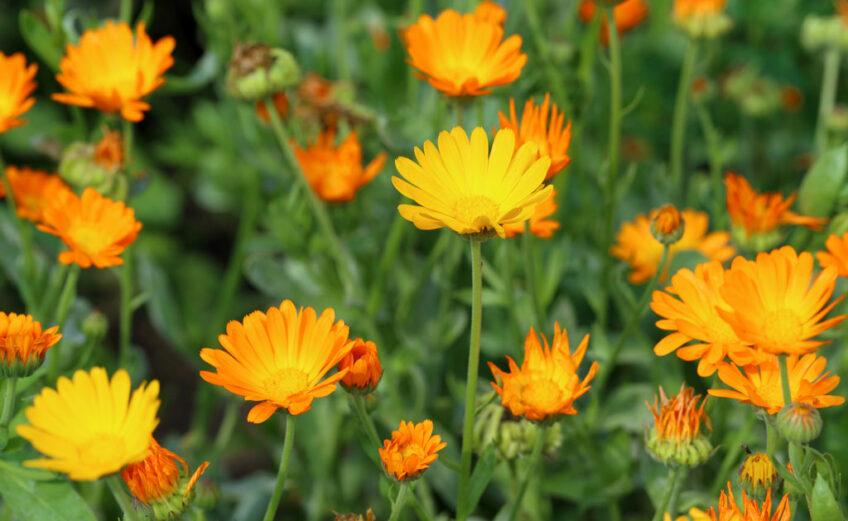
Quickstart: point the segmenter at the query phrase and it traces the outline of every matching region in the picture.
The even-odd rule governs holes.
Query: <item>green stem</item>
[[[414,75],[410,66],[407,75],[407,102],[411,113],[415,113],[418,107],[419,89],[419,83],[421,80]],[[423,0],[410,0],[408,9],[409,13],[409,22],[413,23],[417,22],[417,18],[423,12]]]
[[[529,221],[525,221],[524,226],[524,232],[522,235],[522,248],[523,252],[527,291],[531,300],[536,322],[536,328],[542,330],[546,325],[546,318],[537,294],[537,287],[535,271],[536,265],[535,252],[529,225]]]
[[[480,350],[480,340],[482,321],[482,269],[481,240],[471,240],[472,288],[472,310],[469,355],[467,373],[465,409],[465,416],[462,439],[461,462],[459,477],[457,509],[457,521],[464,521],[470,513],[468,508],[473,442],[473,430],[476,407],[476,396]]]
[[[122,136],[124,148],[124,172],[127,177],[127,181],[130,182],[129,166],[132,162],[133,154],[133,136],[134,128],[132,122],[122,118]],[[126,3],[131,4],[131,0],[124,0]]]
[[[131,22],[132,8],[132,0],[121,0],[120,4],[119,19],[120,21],[125,22],[129,24]]]
[[[547,428],[540,425],[537,427],[536,438],[529,461],[525,470],[525,474],[519,487],[518,492],[510,512],[508,519],[510,521],[516,521],[522,501],[528,487],[530,481],[535,472],[537,466],[544,446],[547,433]]]
[[[786,359],[788,355],[778,355],[779,360],[781,379],[782,393],[785,407],[792,403],[792,398]]]
[[[808,505],[810,504],[810,497],[807,495],[810,488],[802,474],[804,469],[803,468],[801,445],[797,442],[788,440],[788,451],[789,459],[794,471],[804,485],[804,490]],[[788,355],[778,355],[780,368],[782,392],[785,407],[789,406],[793,403],[787,365],[787,359]]]
[[[834,108],[838,82],[839,78],[840,58],[840,49],[831,44],[824,52],[824,66],[820,99],[815,135],[815,147],[817,155],[823,154],[827,147],[827,120]]]
[[[63,288],[59,300],[56,318],[56,324],[59,326],[60,332],[63,330],[65,322],[76,296],[76,288],[81,269],[78,264],[73,264],[67,274]],[[59,371],[59,353],[57,349],[61,343],[50,349],[50,361],[48,371],[48,382],[55,382]]]
[[[692,77],[697,59],[697,45],[693,40],[689,40],[680,75],[674,110],[671,134],[670,167],[672,194],[677,197],[683,202],[684,189],[683,176],[683,156],[687,115],[688,99],[692,81]]]
[[[372,284],[370,288],[366,305],[366,315],[374,317],[381,298],[384,285],[388,275],[389,270],[394,263],[405,231],[408,227],[408,222],[401,216],[399,212],[395,212],[395,216],[378,265]]]
[[[39,311],[39,317],[42,322],[46,322],[53,318],[52,312],[55,308],[59,297],[63,281],[68,277],[66,276],[71,266],[56,262],[49,278],[47,290]]]
[[[674,466],[669,469],[669,477],[665,493],[651,521],[661,521],[665,512],[670,511],[670,508],[673,508],[672,501],[675,495],[675,491],[679,486],[678,482],[683,474],[684,467],[680,466]],[[674,512],[670,512],[673,518],[674,516]]]
[[[362,427],[368,437],[371,444],[378,448],[382,447],[375,427],[372,420],[366,411],[363,398],[361,395],[353,395],[348,392],[348,398],[352,403],[353,407],[356,412]]]
[[[5,380],[2,410],[2,414],[0,414],[0,450],[4,449],[9,439],[9,424],[13,416],[17,383],[17,378],[13,377]]]
[[[433,521],[433,517],[424,507],[421,503],[416,496],[415,491],[413,493],[408,495],[408,500],[411,504],[417,515],[420,521]]]
[[[292,450],[295,431],[295,424],[293,416],[286,414],[286,423],[285,428],[283,453],[278,471],[276,482],[269,504],[264,517],[264,521],[272,521],[274,518],[281,499],[282,493],[284,487],[285,477]]]
[[[332,5],[333,17],[335,22],[337,65],[339,80],[347,82],[350,78],[350,71],[348,62],[346,26],[347,16],[345,12],[345,6],[349,0],[334,0]]]
[[[124,521],[140,521],[142,519],[136,511],[132,504],[132,499],[125,489],[124,484],[119,474],[115,473],[110,475],[106,478],[106,482],[109,488],[124,514]]]
[[[128,367],[130,352],[130,344],[132,329],[132,310],[133,276],[133,263],[132,248],[131,246],[124,249],[123,260],[124,262],[120,269],[120,296],[121,300],[120,325],[119,364],[120,367]]]
[[[455,115],[456,121],[456,126],[463,127],[464,123],[463,114],[463,99],[460,97],[455,97],[454,100]]]
[[[397,521],[402,510],[405,505],[409,486],[407,482],[402,482],[400,486],[397,497],[396,498],[392,505],[392,509],[391,514],[389,521]]]
[[[718,132],[717,132],[707,109],[702,104],[696,104],[696,111],[707,146],[707,151],[710,168],[710,173],[713,195],[712,208],[712,217],[715,229],[724,229],[725,226],[726,214],[724,206],[724,189],[722,179],[722,162]]]
[[[568,100],[563,88],[564,82],[559,73],[559,71],[553,62],[548,44],[549,40],[543,32],[536,8],[535,0],[526,0],[523,2],[525,10],[525,16],[529,25],[541,60],[544,66],[544,70],[547,78],[547,83],[553,92],[554,100],[559,103],[561,108],[565,109],[564,105]],[[570,109],[562,111],[570,114]]]
[[[240,402],[235,400],[228,400],[225,407],[224,415],[217,433],[213,446],[213,455],[212,460],[217,459],[215,456],[221,455],[231,440],[236,424],[240,407]]]

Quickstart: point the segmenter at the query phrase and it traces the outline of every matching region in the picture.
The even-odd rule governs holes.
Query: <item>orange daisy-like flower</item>
[[[163,73],[173,65],[172,53],[176,41],[170,36],[162,38],[154,44],[146,33],[144,23],[139,23],[134,36],[130,26],[123,22],[116,24],[108,20],[103,28],[85,31],[76,46],[69,44],[59,66],[61,71],[55,79],[70,92],[53,94],[52,99],[66,104],[97,109],[106,113],[119,112],[124,119],[135,122],[141,121],[144,116],[143,111],[150,110],[150,105],[140,100],[164,83]]]
[[[417,22],[406,30],[403,38],[409,58],[410,65],[419,71],[416,76],[427,81],[447,97],[489,95],[491,87],[504,85],[513,82],[519,76],[528,57],[520,51],[522,41],[520,36],[514,35],[503,41],[504,31],[500,25],[473,14],[462,15],[449,9],[442,12],[435,20],[427,15],[420,16]]]
[[[767,233],[784,224],[801,225],[817,231],[821,230],[827,219],[799,215],[789,210],[796,197],[795,192],[785,199],[780,193],[761,193],[753,189],[745,178],[729,171],[725,176],[726,198],[727,209],[733,224],[745,230],[746,237],[756,234]]]
[[[58,326],[42,331],[42,326],[29,315],[10,314],[0,311],[0,377],[20,377],[29,375],[40,366],[44,359],[46,351],[61,339],[62,335],[57,333]]]
[[[27,120],[17,119],[30,109],[35,102],[34,98],[28,97],[35,89],[36,84],[33,80],[37,71],[37,64],[27,65],[24,55],[19,53],[7,56],[0,51],[0,134],[14,128],[25,124]]]
[[[589,383],[598,371],[598,362],[593,362],[585,378],[581,381],[577,375],[577,370],[585,355],[588,347],[589,335],[585,336],[573,354],[570,349],[567,331],[561,330],[559,324],[555,323],[553,345],[549,346],[547,339],[541,334],[543,346],[532,326],[525,340],[523,363],[520,369],[511,357],[507,356],[509,372],[503,371],[492,363],[488,364],[495,379],[492,386],[501,397],[503,406],[509,408],[514,416],[524,416],[530,420],[543,420],[561,415],[574,415],[578,413],[573,405],[574,401],[590,389]]]
[[[475,7],[474,14],[479,19],[502,26],[504,25],[506,19],[507,13],[505,9],[496,3],[488,0],[484,0]]]
[[[695,270],[681,269],[671,279],[671,286],[662,291],[653,291],[651,307],[661,318],[656,324],[658,328],[671,332],[654,346],[655,355],[664,356],[675,351],[678,357],[687,361],[698,360],[698,375],[704,377],[714,374],[720,363],[727,357],[739,366],[755,363],[763,358],[762,354],[752,348],[749,342],[742,341],[718,313],[717,309],[730,309],[718,291],[725,281],[725,270],[717,260],[695,266]]]
[[[59,197],[59,192],[69,192],[70,188],[63,181],[60,176],[39,170],[34,170],[27,167],[18,168],[13,166],[6,166],[5,173],[15,199],[17,216],[34,222],[41,222],[44,209],[52,199]],[[5,196],[4,185],[0,184],[0,195]]]
[[[639,25],[647,16],[649,11],[648,4],[643,0],[627,0],[615,6],[613,11],[615,24],[619,34],[623,34]],[[596,15],[598,10],[596,3],[590,0],[584,0],[580,6],[579,11],[579,15],[584,22],[588,23],[592,21]],[[602,12],[601,35],[601,39],[604,44],[608,44],[609,40],[608,24],[606,14]]]
[[[548,218],[556,213],[558,209],[558,205],[556,201],[556,190],[552,189],[549,196],[536,206],[534,211],[528,222],[530,231],[534,235],[543,239],[548,239],[552,237],[554,232],[560,228],[561,224],[557,221]],[[524,233],[525,227],[523,223],[504,224],[504,230],[506,238],[511,238]]]
[[[612,255],[627,262],[633,269],[627,279],[632,283],[642,283],[647,281],[655,274],[662,257],[663,245],[651,234],[651,222],[660,209],[655,209],[648,215],[640,214],[635,217],[634,222],[624,222],[616,236],[616,244],[609,249]],[[730,236],[725,231],[707,233],[709,218],[707,213],[689,209],[685,209],[681,212],[684,224],[684,232],[678,241],[669,246],[669,263],[675,254],[682,251],[698,251],[709,259],[722,262],[730,258],[735,252],[735,248],[729,244]],[[663,272],[660,276],[660,282],[665,281],[667,274]]]
[[[381,378],[383,373],[376,346],[374,342],[356,338],[354,342],[352,349],[340,362],[338,366],[339,371],[348,370],[347,374],[342,378],[341,383],[347,390],[351,391],[368,393],[375,389]]]
[[[43,224],[37,225],[40,230],[58,236],[71,249],[60,253],[59,261],[67,265],[75,263],[86,269],[92,265],[101,268],[123,264],[123,260],[120,256],[124,249],[133,243],[142,226],[135,218],[134,210],[123,203],[104,197],[93,188],[86,188],[80,198],[71,191],[61,191],[44,208],[42,220]]]
[[[718,313],[734,330],[740,339],[753,344],[762,351],[777,354],[802,354],[814,351],[826,342],[810,339],[845,320],[846,314],[824,320],[825,316],[844,296],[826,304],[833,292],[838,273],[836,268],[826,268],[811,281],[813,269],[813,256],[806,251],[798,255],[792,247],[785,246],[769,253],[759,253],[755,261],[750,261],[740,256],[734,259],[730,269],[725,273],[725,282],[719,291],[730,309],[717,309]]]
[[[722,382],[733,389],[709,389],[709,395],[734,399],[765,409],[770,414],[778,414],[785,404],[782,391],[782,383],[778,357],[773,355],[758,364],[744,367],[742,371],[736,366],[731,364],[722,364],[718,370],[718,375]],[[839,376],[824,372],[826,359],[811,353],[800,357],[792,355],[787,357],[787,368],[791,394],[793,402],[802,402],[816,408],[821,408],[840,405],[846,400],[842,397],[827,394],[838,386],[840,380]]]
[[[822,251],[815,253],[818,261],[822,268],[835,267],[838,271],[838,275],[842,277],[848,277],[848,232],[840,237],[834,234],[830,235],[825,243],[826,251]]]
[[[177,494],[181,495],[183,499],[187,498],[196,482],[209,466],[209,462],[203,462],[189,478],[189,469],[185,460],[175,453],[160,446],[155,439],[151,437],[147,455],[142,461],[130,464],[122,470],[121,476],[134,496],[140,501],[148,505],[154,504],[161,500],[165,500]],[[182,472],[178,466],[177,461],[182,465]],[[186,478],[186,483],[181,483],[182,478]]]
[[[433,434],[433,424],[431,420],[425,420],[421,423],[415,424],[401,420],[399,428],[392,432],[392,440],[384,440],[383,448],[378,449],[380,457],[387,472],[397,480],[404,481],[415,479],[438,458],[437,452],[446,446],[446,442],[441,442],[441,437]]]
[[[349,370],[343,369],[328,377],[324,378],[352,349],[354,342],[348,339],[349,328],[341,321],[335,322],[335,311],[329,307],[318,316],[312,307],[297,309],[290,300],[284,300],[279,307],[271,307],[266,313],[256,311],[244,317],[243,322],[229,321],[225,334],[219,336],[219,341],[225,350],[207,348],[201,349],[200,358],[216,368],[216,372],[201,371],[200,376],[209,383],[221,386],[247,400],[262,402],[252,408],[248,415],[248,422],[263,423],[279,408],[283,408],[293,415],[299,415],[310,409],[314,399],[327,396],[336,389],[336,383],[346,375]]]
[[[726,0],[675,0],[673,12],[674,17],[678,20],[684,20],[692,18],[699,18],[714,15],[723,12],[726,6]]]
[[[694,395],[694,388],[688,387],[683,383],[681,387],[679,394],[670,398],[665,394],[663,388],[659,387],[659,402],[656,395],[653,406],[645,402],[654,417],[654,428],[656,432],[656,440],[661,441],[666,440],[675,442],[677,446],[689,444],[692,440],[701,436],[701,429],[702,423],[711,429],[710,421],[705,411],[706,399],[701,402],[701,395]]]
[[[385,151],[381,153],[363,168],[362,163],[362,151],[356,131],[351,131],[338,147],[334,145],[335,129],[320,131],[315,143],[304,149],[293,143],[296,157],[311,187],[320,198],[329,202],[346,202],[354,199],[356,191],[369,182],[382,170],[386,157]]]
[[[516,145],[520,146],[527,142],[533,142],[538,148],[538,157],[547,156],[552,160],[544,181],[550,180],[570,163],[571,159],[567,154],[571,138],[571,120],[563,127],[565,113],[559,112],[556,104],[550,104],[550,95],[546,94],[542,105],[536,107],[533,102],[533,98],[527,100],[524,107],[520,124],[517,118],[514,99],[510,97],[510,113],[509,118],[499,110],[500,128],[509,128],[513,130],[517,138]],[[550,120],[547,119],[550,107]]]
[[[730,482],[726,483],[728,488],[727,495],[723,490],[720,494],[718,516],[712,506],[709,512],[711,521],[789,521],[791,517],[788,493],[784,495],[772,514],[772,503],[771,490],[767,490],[765,498],[761,505],[755,498],[749,498],[743,489],[743,510],[740,510],[734,498]]]

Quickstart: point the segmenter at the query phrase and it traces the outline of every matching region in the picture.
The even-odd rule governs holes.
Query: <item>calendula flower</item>
[[[70,188],[63,182],[60,176],[40,170],[36,170],[25,167],[18,168],[13,166],[6,166],[5,173],[15,199],[17,216],[37,223],[42,221],[42,215],[45,208],[52,200],[60,196],[60,192],[70,192]],[[6,196],[4,186],[0,183],[0,195]]]
[[[663,318],[656,322],[657,328],[671,332],[654,346],[655,355],[663,356],[675,351],[679,358],[688,361],[698,361],[698,375],[704,377],[714,374],[719,365],[727,357],[736,365],[748,365],[761,360],[764,356],[738,337],[733,329],[718,313],[717,309],[731,309],[718,292],[725,280],[725,270],[718,260],[697,265],[694,271],[684,268],[671,277],[671,286],[662,291],[653,291],[651,309]]]
[[[448,97],[467,96],[479,96],[489,94],[491,87],[509,84],[518,78],[528,57],[520,51],[522,41],[520,36],[513,35],[503,41],[504,32],[501,26],[475,14],[462,15],[454,10],[449,9],[442,12],[435,20],[427,15],[421,15],[417,22],[404,32],[403,39],[409,58],[408,63],[420,72],[415,74]]]
[[[20,53],[13,54],[8,56],[0,52],[0,134],[14,128],[25,124],[27,120],[17,119],[32,107],[35,101],[30,95],[35,89],[36,85],[34,78],[37,71],[37,64],[27,65],[24,55]]]
[[[772,514],[772,504],[771,489],[766,494],[765,500],[761,504],[755,499],[749,498],[743,489],[743,509],[740,510],[734,498],[730,482],[727,483],[727,494],[722,490],[720,497],[718,515],[712,507],[709,512],[711,521],[789,521],[791,517],[789,502],[789,493],[785,494]]]
[[[382,170],[385,162],[386,154],[382,152],[366,166],[362,167],[362,151],[356,131],[351,131],[338,147],[335,146],[335,129],[320,131],[315,143],[304,149],[294,143],[294,153],[313,191],[322,199],[329,202],[346,202],[354,199],[356,191],[369,182]]]
[[[124,142],[122,135],[116,131],[111,131],[104,126],[103,136],[97,143],[79,142],[72,143],[63,151],[58,170],[63,180],[67,182],[78,192],[83,191],[88,187],[93,188],[104,196],[118,200],[125,199],[129,189],[128,176],[125,171]]]
[[[431,420],[425,420],[421,423],[415,424],[401,420],[399,428],[392,432],[392,440],[384,440],[384,446],[378,449],[380,457],[387,472],[398,481],[405,481],[415,479],[438,458],[437,452],[446,446],[446,442],[441,442],[440,436],[432,434],[433,430],[433,424]]]
[[[534,235],[543,239],[548,239],[552,237],[554,232],[562,226],[558,221],[548,218],[556,213],[558,209],[558,205],[556,201],[556,190],[552,189],[548,197],[535,207],[534,211],[528,222],[530,231]],[[524,233],[525,227],[524,223],[517,224],[508,224],[504,225],[504,230],[506,238],[511,238]]]
[[[491,362],[488,364],[496,380],[491,384],[501,398],[503,406],[509,408],[513,415],[539,421],[556,418],[560,415],[575,415],[578,411],[573,407],[574,401],[590,389],[589,383],[597,373],[598,363],[593,361],[585,378],[581,381],[577,375],[577,370],[585,355],[588,347],[589,335],[585,336],[575,351],[571,352],[566,330],[561,330],[559,324],[555,323],[552,347],[542,334],[543,347],[532,326],[525,339],[523,364],[520,368],[511,357],[507,356],[509,372],[503,371]]]
[[[722,364],[717,371],[721,381],[733,389],[709,389],[709,395],[734,399],[765,409],[768,414],[778,414],[785,404],[783,397],[779,362],[776,356],[772,356],[756,365],[745,366],[742,370],[731,364]],[[802,402],[817,408],[841,405],[846,400],[842,397],[827,394],[837,387],[840,380],[839,376],[824,372],[826,359],[811,353],[800,357],[792,355],[787,357],[787,365],[791,395],[794,402]]]
[[[661,207],[654,215],[651,220],[651,232],[655,239],[663,244],[672,244],[680,240],[685,228],[682,216],[678,209],[674,205],[666,204]]]
[[[487,0],[484,0],[475,7],[474,14],[478,19],[503,26],[505,22],[507,14],[506,10],[495,2]]]
[[[77,46],[68,43],[65,54],[60,63],[60,72],[56,77],[57,81],[70,92],[53,94],[52,99],[66,104],[97,109],[108,113],[119,112],[124,119],[135,122],[141,121],[151,105],[140,100],[164,83],[163,73],[173,65],[172,52],[175,46],[175,40],[169,36],[160,39],[154,44],[145,31],[145,23],[138,23],[134,36],[131,27],[123,22],[116,24],[108,20],[103,28],[84,31]]]
[[[667,397],[662,387],[659,388],[659,402],[656,395],[653,406],[645,402],[653,416],[654,424],[646,436],[646,445],[651,455],[661,462],[667,464],[694,466],[706,461],[712,453],[712,447],[707,436],[702,433],[702,424],[711,429],[710,421],[704,410],[706,399],[701,402],[701,395],[694,395],[694,388],[688,387],[683,383],[677,396]]]
[[[351,351],[354,343],[348,339],[349,328],[341,321],[335,322],[335,311],[329,307],[318,316],[312,307],[296,309],[291,300],[284,300],[279,307],[270,307],[266,313],[256,311],[244,317],[243,322],[229,321],[225,334],[219,336],[219,341],[225,350],[206,348],[201,350],[200,357],[215,368],[217,372],[201,371],[200,376],[209,383],[221,386],[247,400],[262,402],[252,408],[248,415],[248,422],[263,423],[279,408],[283,408],[293,415],[299,415],[310,409],[314,399],[327,396],[336,389],[336,383],[349,372],[343,369],[328,377],[323,377]]]
[[[49,458],[26,461],[23,465],[64,473],[73,481],[88,481],[117,472],[127,465],[143,460],[148,452],[149,440],[158,422],[157,413],[160,403],[158,398],[159,382],[142,383],[130,396],[130,375],[123,369],[116,371],[110,380],[104,368],[96,367],[89,371],[77,370],[71,380],[63,376],[58,379],[56,389],[45,387],[34,399],[34,404],[26,409],[25,414],[29,423],[18,425],[16,432]]]
[[[28,376],[40,366],[44,359],[46,351],[61,339],[62,335],[57,333],[58,326],[43,331],[40,322],[34,320],[32,316],[13,313],[6,314],[0,310],[0,377],[14,378]]]
[[[826,304],[833,292],[838,272],[834,267],[827,268],[813,278],[813,256],[806,251],[798,255],[792,247],[786,246],[768,253],[759,253],[754,262],[737,256],[725,276],[725,282],[719,291],[730,309],[718,309],[718,313],[734,330],[740,339],[751,343],[764,352],[779,354],[802,354],[814,351],[826,342],[811,339],[826,330],[840,323],[847,315],[842,315],[823,320],[825,316],[843,297]]]
[[[619,34],[623,34],[636,27],[647,17],[649,10],[648,4],[643,0],[625,0],[614,7],[614,21]],[[596,15],[598,10],[596,3],[590,0],[584,0],[581,4],[579,10],[579,15],[584,22],[588,23],[592,21]],[[605,13],[602,13],[601,32],[601,39],[604,44],[609,44],[609,38],[608,25]]]
[[[342,378],[341,383],[347,390],[366,394],[374,390],[379,382],[383,373],[377,351],[377,347],[374,342],[356,338],[354,342],[352,349],[340,362],[338,366],[339,371],[347,370],[347,374]]]
[[[120,132],[116,131],[111,131],[104,127],[103,137],[95,144],[93,159],[94,163],[106,169],[114,171],[119,169],[123,166],[124,160],[124,141]]]
[[[710,521],[710,517],[708,513],[693,506],[688,512],[688,516],[684,515],[679,516],[673,519],[675,521]],[[666,512],[664,515],[663,521],[673,521],[670,513]]]
[[[627,262],[633,269],[628,276],[628,280],[634,284],[648,281],[655,274],[662,257],[663,245],[651,234],[651,221],[660,209],[655,209],[648,215],[638,214],[632,222],[624,222],[616,236],[616,244],[609,249],[612,255]],[[683,218],[684,232],[677,242],[669,246],[669,265],[674,255],[682,251],[698,251],[709,259],[722,262],[733,256],[735,248],[729,244],[730,236],[724,231],[707,233],[709,218],[707,213],[684,208],[681,212]],[[666,273],[661,273],[659,281],[666,281]]]
[[[548,157],[538,157],[535,145],[526,143],[516,150],[514,132],[508,129],[499,130],[494,139],[490,154],[487,133],[478,126],[472,133],[470,141],[463,128],[456,127],[449,133],[444,131],[439,134],[438,148],[429,141],[424,144],[424,150],[415,147],[416,162],[401,156],[395,162],[397,170],[406,180],[394,176],[391,180],[400,193],[413,200],[421,206],[404,204],[397,206],[400,214],[420,229],[427,230],[448,227],[462,235],[499,235],[502,239],[506,236],[504,225],[522,223],[532,216],[537,206],[547,198],[554,187],[543,187],[542,183],[551,161]]]
[[[76,263],[85,269],[93,265],[100,268],[124,264],[120,255],[135,239],[142,226],[135,218],[134,211],[122,202],[112,200],[103,196],[93,188],[86,188],[80,198],[72,192],[60,192],[44,209],[42,221],[38,226],[40,230],[58,236],[70,250],[59,253],[59,261],[65,264]]]
[[[839,277],[848,277],[848,231],[841,236],[842,237],[832,234],[828,237],[825,243],[826,251],[822,251],[815,253],[821,268],[836,267]]]
[[[764,497],[766,493],[780,483],[779,475],[767,454],[759,452],[756,452],[747,456],[738,472],[739,480],[740,484],[745,492],[759,498]]]
[[[510,112],[509,117],[499,111],[500,127],[511,129],[516,134],[518,147],[527,142],[531,142],[537,146],[539,157],[546,156],[550,157],[551,163],[545,177],[546,182],[551,179],[569,164],[571,160],[567,154],[571,138],[571,120],[564,126],[564,113],[558,111],[557,104],[550,104],[550,95],[546,94],[543,103],[538,107],[534,105],[532,97],[525,103],[520,124],[516,115],[514,98],[510,98]],[[547,119],[550,107],[550,120]]]

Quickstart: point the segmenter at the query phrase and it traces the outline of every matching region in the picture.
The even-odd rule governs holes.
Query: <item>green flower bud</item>
[[[95,310],[90,313],[83,321],[80,328],[88,339],[101,339],[106,335],[108,328],[108,320],[102,312]]]
[[[62,155],[58,169],[61,177],[79,193],[87,187],[92,187],[103,195],[116,200],[124,200],[128,192],[128,181],[124,173],[123,140],[119,132],[106,132],[99,142],[95,144],[76,142],[66,148]]]
[[[704,410],[705,400],[699,403],[702,395],[694,395],[694,389],[683,384],[679,394],[669,398],[660,386],[659,400],[655,397],[654,405],[647,404],[654,418],[654,425],[645,435],[646,449],[653,458],[666,465],[694,467],[706,461],[713,454],[713,448],[707,436],[701,432],[702,423],[709,428],[709,420]]]
[[[228,68],[227,87],[229,94],[235,98],[250,101],[259,101],[298,84],[300,76],[300,69],[293,55],[284,49],[275,48],[262,44],[244,44],[236,43]]]
[[[783,407],[778,414],[776,423],[779,434],[785,439],[791,442],[798,443],[806,443],[816,438],[820,435],[823,425],[820,413],[816,408],[806,403],[800,402],[795,402]]]

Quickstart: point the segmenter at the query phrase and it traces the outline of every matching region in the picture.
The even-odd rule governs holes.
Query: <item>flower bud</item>
[[[647,404],[654,417],[654,426],[645,434],[645,442],[648,452],[657,460],[667,465],[696,466],[706,461],[714,451],[708,437],[700,432],[702,423],[710,427],[709,419],[704,410],[705,400],[698,405],[701,395],[694,395],[694,389],[683,384],[679,394],[670,398],[666,396],[661,386],[659,390],[659,402],[655,396],[654,406]]]
[[[250,101],[255,101],[266,98],[296,85],[300,77],[300,69],[293,55],[284,49],[274,48],[264,44],[246,44],[236,43],[233,54],[228,66],[227,87],[229,94],[235,98]]]
[[[42,331],[40,323],[34,320],[32,316],[0,312],[0,378],[17,378],[29,376],[43,363],[46,351],[61,339],[62,335],[57,333],[59,327],[55,327]]]
[[[806,443],[818,437],[821,432],[823,426],[823,422],[820,414],[816,408],[806,403],[800,402],[794,402],[782,408],[777,417],[777,428],[780,435],[790,442],[799,443]]]
[[[848,106],[844,105],[837,105],[827,117],[826,122],[827,127],[830,131],[838,133],[848,133]]]
[[[677,27],[691,38],[696,39],[715,39],[725,34],[732,28],[733,24],[732,20],[725,13],[714,13],[703,16],[693,16],[682,19],[674,20]]]
[[[58,169],[61,177],[78,192],[88,187],[92,187],[104,196],[117,200],[124,200],[128,192],[128,181],[124,171],[123,139],[120,133],[115,131],[106,131],[100,141],[95,144],[76,142],[67,147],[62,155]]]
[[[104,314],[98,310],[94,310],[86,316],[81,325],[81,329],[87,339],[100,339],[104,337],[108,330],[108,321]]]
[[[738,472],[739,481],[742,487],[748,495],[756,498],[761,501],[765,498],[767,491],[772,488],[772,494],[776,494],[782,481],[779,476],[775,468],[767,454],[757,452],[747,456]]]
[[[670,204],[666,204],[658,210],[652,218],[650,227],[652,235],[662,244],[669,245],[676,243],[683,235],[685,224],[681,215],[677,208]]]
[[[382,376],[382,370],[375,343],[371,341],[365,341],[360,338],[356,338],[352,349],[338,364],[338,371],[349,370],[340,382],[346,391],[356,394],[369,394],[376,388]]]

